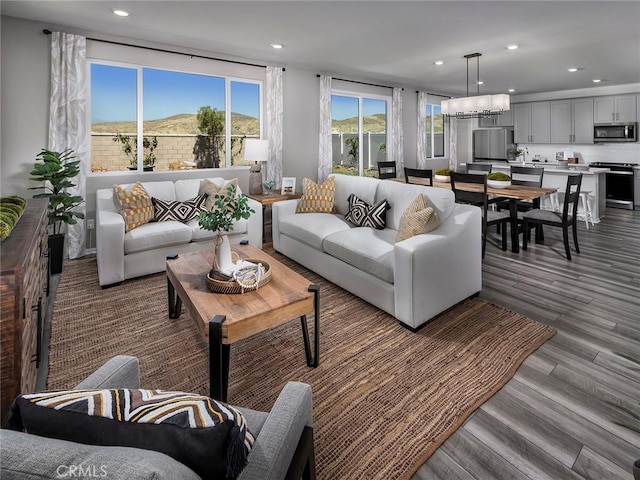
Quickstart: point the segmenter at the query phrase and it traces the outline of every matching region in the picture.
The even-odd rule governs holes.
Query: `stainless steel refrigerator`
[[[514,136],[514,132],[513,128],[493,128],[489,129],[478,129],[473,132],[473,145],[474,161],[507,161],[513,159],[513,154],[509,154],[509,150],[515,149]]]

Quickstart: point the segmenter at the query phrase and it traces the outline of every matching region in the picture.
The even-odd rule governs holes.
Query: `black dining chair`
[[[424,185],[425,183],[423,182],[412,180],[417,178],[424,179],[428,179],[428,185],[433,187],[433,175],[431,169],[417,169],[405,167],[404,169],[405,179],[405,183],[414,183]]]
[[[582,174],[568,175],[567,183],[562,212],[556,212],[537,208],[523,213],[522,216],[523,228],[526,233],[532,225],[548,225],[562,228],[565,251],[568,260],[571,261],[571,255],[569,243],[569,235],[568,230],[571,226],[576,253],[580,253],[578,244],[577,233],[577,210],[582,178]],[[523,235],[523,250],[527,251],[527,235]]]
[[[502,225],[502,250],[507,251],[507,231],[506,227],[510,220],[510,214],[488,209],[489,202],[487,191],[487,175],[470,174],[451,172],[450,175],[451,188],[455,195],[455,201],[458,203],[463,203],[475,205],[481,207],[483,213],[482,228],[482,258],[484,258],[488,231],[488,227],[492,225]],[[456,186],[456,183],[477,184],[483,186],[483,191],[479,192],[472,192],[464,190]]]
[[[466,163],[466,173],[471,174],[479,174],[488,175],[492,170],[492,164],[484,164],[470,163]]]
[[[392,161],[385,161],[383,162],[377,162],[378,172],[378,178],[383,179],[396,178],[397,176],[396,163]]]
[[[525,186],[542,188],[544,169],[536,167],[510,166],[511,184]],[[522,226],[522,212],[530,210],[534,208],[540,208],[540,199],[538,198],[532,201],[528,200],[519,200],[516,205],[518,213],[518,224]],[[510,206],[509,201],[498,201],[496,205],[497,210],[509,210]],[[539,240],[543,240],[543,233],[542,226],[539,225],[536,232]],[[531,235],[529,230],[526,235]],[[500,232],[498,225],[498,234]]]

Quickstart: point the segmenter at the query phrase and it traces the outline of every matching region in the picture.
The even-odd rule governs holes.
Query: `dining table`
[[[539,199],[546,195],[557,192],[558,188],[536,187],[517,185],[510,185],[502,188],[487,186],[487,193],[491,198],[491,203],[499,201],[508,201],[509,205],[510,217],[512,252],[519,253],[519,239],[517,209],[518,201],[525,200],[532,201],[539,205]],[[470,184],[456,182],[457,189],[473,192],[483,192],[483,185],[479,184]],[[434,181],[431,186],[441,188],[451,189],[451,182],[440,182]],[[429,186],[428,179],[416,179],[413,183]],[[406,183],[403,178],[392,179],[399,182]]]

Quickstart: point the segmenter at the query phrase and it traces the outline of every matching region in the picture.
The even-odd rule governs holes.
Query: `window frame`
[[[86,115],[88,128],[87,133],[89,138],[90,152],[92,151],[91,142],[92,133],[91,128],[92,124],[91,119],[92,110],[91,97],[91,66],[94,64],[132,69],[136,71],[136,131],[138,150],[137,154],[138,162],[138,169],[118,171],[117,173],[125,175],[130,174],[137,174],[143,171],[143,144],[142,139],[144,135],[143,80],[144,69],[164,70],[175,73],[216,77],[224,79],[225,115],[225,146],[231,145],[231,82],[240,82],[258,85],[259,119],[259,138],[264,138],[265,128],[265,122],[264,115],[265,111],[264,96],[265,81],[260,79],[241,77],[236,75],[222,74],[217,74],[196,69],[170,68],[156,65],[157,61],[146,64],[112,60],[90,56],[86,58],[87,85],[87,104]],[[220,165],[219,169],[232,167],[231,158],[231,149],[225,147],[224,165]],[[90,176],[115,172],[97,172],[89,171]]]
[[[442,114],[442,110],[439,114],[443,116],[443,156],[434,156],[435,150],[435,123],[433,113],[431,116],[431,132],[426,132],[426,136],[431,138],[431,152],[427,152],[426,160],[431,160],[444,159],[448,158],[448,152],[449,146],[446,140],[448,138],[449,120],[447,116]],[[441,103],[431,103],[427,100],[426,107],[427,111],[431,105],[432,108],[434,107],[441,107]],[[425,123],[429,116],[425,111]],[[425,138],[425,145],[429,144],[428,138]]]
[[[363,154],[364,150],[362,147],[364,138],[363,125],[363,100],[366,99],[384,101],[386,106],[385,135],[385,144],[388,144],[389,140],[389,127],[389,116],[391,109],[391,105],[393,97],[379,94],[359,92],[352,90],[348,90],[337,88],[332,88],[331,92],[332,100],[334,95],[351,98],[356,98],[358,102],[358,176],[364,176]]]

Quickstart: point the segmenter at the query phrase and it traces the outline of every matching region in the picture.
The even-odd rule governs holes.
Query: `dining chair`
[[[397,176],[396,163],[393,161],[385,161],[383,162],[377,162],[378,172],[378,178],[383,179],[396,178]]]
[[[510,214],[488,209],[489,202],[487,191],[487,175],[481,174],[470,174],[451,172],[450,177],[451,188],[455,195],[455,201],[458,203],[465,203],[475,205],[481,208],[483,213],[482,226],[482,258],[484,258],[488,231],[488,226],[502,224],[502,250],[507,251],[507,229],[506,227],[510,220]],[[477,184],[483,186],[483,190],[479,192],[473,192],[462,189],[458,184]]]
[[[531,225],[548,225],[562,228],[565,251],[568,260],[571,261],[571,255],[569,243],[569,235],[568,230],[571,225],[576,253],[580,253],[578,244],[577,233],[577,211],[582,179],[582,174],[568,176],[564,199],[562,212],[549,211],[536,208],[522,214],[523,230],[527,232]],[[527,251],[527,235],[523,235],[523,250]]]
[[[414,180],[417,178],[423,179],[428,179],[429,183],[428,184],[429,186],[433,186],[433,175],[431,169],[417,169],[405,167],[404,170],[406,183],[414,183],[423,185],[426,183]]]
[[[477,174],[488,175],[492,170],[492,164],[467,163],[466,166],[466,173],[471,174]]]

